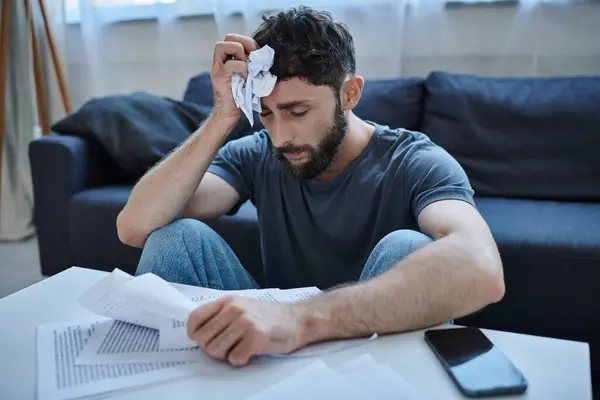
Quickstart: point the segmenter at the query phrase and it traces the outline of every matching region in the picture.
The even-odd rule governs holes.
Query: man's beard
[[[298,179],[312,179],[328,169],[335,157],[339,147],[347,133],[347,122],[340,103],[339,99],[337,102],[332,124],[328,131],[315,149],[309,145],[303,146],[288,145],[272,149],[275,157],[281,162],[286,173],[292,177]],[[308,161],[300,165],[294,165],[285,157],[285,153],[289,153],[304,152],[305,150],[308,154]]]

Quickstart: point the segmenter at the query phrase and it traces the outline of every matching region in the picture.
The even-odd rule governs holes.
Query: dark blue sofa
[[[425,79],[420,78],[367,81],[364,94],[355,112],[363,118],[392,126],[422,131],[448,150],[463,165],[475,189],[477,206],[493,232],[503,259],[507,291],[503,301],[456,322],[490,328],[590,342],[595,369],[600,366],[600,77],[498,79],[434,72]],[[116,267],[133,273],[141,251],[119,243],[115,225],[117,215],[127,201],[134,180],[123,172],[97,142],[70,135],[54,134],[30,143],[30,154],[35,196],[35,217],[38,230],[42,274],[52,275],[74,265],[110,271]],[[261,281],[261,260],[256,210],[247,202],[236,215],[223,217],[210,223],[230,244],[244,265]],[[211,105],[212,95],[208,74],[192,78],[184,100]]]

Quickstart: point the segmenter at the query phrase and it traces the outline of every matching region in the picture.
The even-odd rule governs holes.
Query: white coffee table
[[[36,330],[38,325],[50,323],[86,319],[92,315],[75,301],[78,296],[104,276],[104,272],[74,267],[0,300],[0,399],[34,399],[36,391]],[[579,400],[592,398],[589,346],[583,343],[488,330],[484,330],[485,334],[507,355],[524,374],[529,382],[528,392],[516,398],[548,400],[552,399]],[[277,368],[269,367],[260,362],[217,376],[196,376],[119,394],[112,398],[137,400],[142,399],[243,399],[260,391],[279,379],[308,364],[315,359],[279,360]],[[415,386],[434,399],[452,399],[463,398],[451,382],[423,340],[423,330],[409,333],[381,337],[367,347],[359,347],[324,357],[327,364],[334,366],[345,362],[367,351],[380,363],[388,364]]]

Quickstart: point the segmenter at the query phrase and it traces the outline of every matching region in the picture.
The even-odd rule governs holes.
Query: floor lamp
[[[8,49],[10,30],[10,5],[13,0],[0,0],[2,5],[0,17],[0,131],[0,189],[1,191],[2,171],[2,162],[4,142],[4,126],[7,72],[8,68]],[[50,127],[47,116],[37,39],[35,32],[35,23],[32,12],[30,0],[23,0],[26,13],[27,24],[30,30],[33,59],[33,65],[38,117],[41,128],[44,135],[50,134]],[[66,82],[56,47],[52,31],[49,23],[44,0],[38,0],[39,5],[42,17],[46,36],[50,49],[52,60],[58,83],[63,105],[67,114],[71,114],[71,106],[67,88]]]

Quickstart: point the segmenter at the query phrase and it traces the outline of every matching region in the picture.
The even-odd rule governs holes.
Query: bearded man
[[[169,281],[225,290],[255,289],[259,286],[241,264],[227,243],[202,221],[233,213],[248,199],[257,207],[264,274],[268,287],[289,288],[317,285],[325,294],[296,304],[280,304],[229,295],[199,308],[190,314],[187,333],[212,357],[245,366],[254,355],[290,352],[322,340],[358,337],[417,329],[456,319],[502,299],[504,292],[503,270],[497,248],[488,227],[474,206],[473,191],[465,173],[455,159],[421,133],[362,120],[351,111],[359,102],[365,79],[356,74],[353,39],[345,25],[334,20],[330,14],[307,8],[289,9],[266,18],[251,37],[230,34],[215,46],[211,77],[215,100],[212,114],[188,140],[151,170],[136,185],[117,222],[119,238],[128,245],[144,248],[136,274],[152,272]],[[261,98],[261,121],[267,129],[222,145],[243,114],[234,101],[231,82],[234,75],[248,76],[248,54],[267,45],[274,49],[274,62],[270,72],[278,78],[272,93]]]

